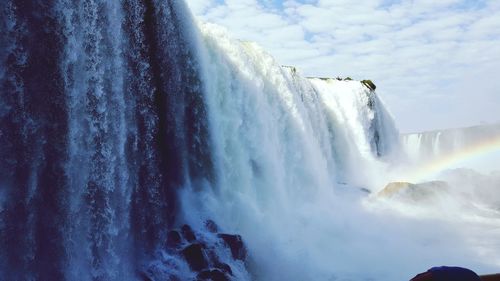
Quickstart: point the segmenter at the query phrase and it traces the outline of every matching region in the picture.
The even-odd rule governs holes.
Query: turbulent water
[[[404,214],[396,215],[377,199],[376,193],[389,179],[394,167],[404,154],[394,122],[375,92],[359,81],[302,77],[294,67],[283,67],[255,44],[231,39],[218,27],[207,24],[195,24],[183,1],[129,0],[120,1],[72,0],[30,1],[4,0],[0,5],[0,280],[178,280],[195,280],[196,276],[181,257],[164,250],[168,231],[186,223],[192,224],[201,240],[212,241],[218,256],[228,255],[214,236],[203,229],[206,219],[214,220],[222,230],[241,234],[249,252],[247,261],[231,261],[232,280],[401,280],[440,262],[468,262],[484,270],[500,264],[490,253],[500,246],[494,238],[498,227],[497,213],[487,213],[494,219],[477,226],[477,231],[492,230],[483,237],[470,233],[472,238],[486,238],[482,248],[475,243],[452,244],[462,239],[451,232],[457,224],[435,227],[434,223],[425,222],[430,231],[422,231],[419,222]],[[446,242],[435,238],[436,233],[450,237]]]

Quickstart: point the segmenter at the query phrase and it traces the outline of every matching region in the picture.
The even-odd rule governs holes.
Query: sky
[[[351,77],[355,79],[371,79],[377,86],[377,91],[393,115],[401,132],[413,132],[500,122],[500,0],[301,0],[186,0],[194,15],[200,20],[224,26],[233,37],[243,40],[255,41],[275,57],[280,64],[296,66],[304,76],[325,77]]]

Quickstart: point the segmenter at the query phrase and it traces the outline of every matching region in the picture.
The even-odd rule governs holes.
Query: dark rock
[[[210,279],[210,276],[211,270],[205,270],[201,272],[197,275],[197,279],[200,280],[205,280]]]
[[[189,242],[193,242],[195,239],[196,241],[196,237],[193,231],[190,226],[185,224],[181,227],[181,231],[184,238]]]
[[[192,270],[196,271],[200,271],[206,268],[207,268],[208,265],[204,251],[204,245],[203,245],[199,243],[195,243],[197,244],[192,244],[188,246],[184,249],[183,248],[182,253],[186,261],[189,265]]]
[[[136,273],[140,276],[138,276],[140,281],[154,281],[145,273],[143,272],[140,272]]]
[[[375,90],[376,89],[376,85],[370,80],[363,80],[360,82],[371,90]]]
[[[181,236],[178,231],[169,231],[167,235],[167,247],[172,248],[176,248],[181,244],[182,240]]]
[[[198,274],[197,279],[199,280],[203,280],[222,281],[229,281],[230,279],[221,271],[217,269],[213,269],[215,270],[206,270]]]
[[[206,250],[205,253],[207,257],[210,264],[214,267],[221,270],[224,273],[232,275],[232,270],[230,266],[226,263],[222,262],[221,261],[219,257],[214,251],[210,250]]]
[[[374,108],[374,101],[373,96],[372,98],[369,94],[368,97],[369,98],[368,101],[367,105],[369,109],[373,110]]]
[[[218,231],[218,227],[216,223],[212,220],[207,220],[205,223],[205,225],[206,229],[212,233],[217,233]]]
[[[246,248],[244,244],[240,235],[220,234],[218,236],[223,239],[226,244],[230,249],[232,254],[232,257],[236,260],[245,260],[247,253]]]
[[[346,77],[345,79],[344,77],[344,81],[350,81],[354,80],[350,77]]]
[[[220,262],[215,264],[215,268],[219,269],[223,272],[227,274],[233,275],[232,269],[231,268],[228,264],[224,263],[220,263]]]
[[[296,74],[297,72],[297,71],[296,67],[292,66],[282,65],[282,67],[290,69],[290,70],[292,74]]]
[[[366,188],[360,188],[361,191],[366,193],[371,194],[371,190],[370,190]]]

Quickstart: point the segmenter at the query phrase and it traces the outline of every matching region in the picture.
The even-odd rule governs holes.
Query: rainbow
[[[456,167],[461,163],[471,159],[495,152],[500,151],[500,135],[495,137],[476,142],[457,151],[439,157],[420,166],[409,174],[407,179],[411,182],[417,183],[427,179],[448,168]],[[498,167],[500,170],[500,162]]]

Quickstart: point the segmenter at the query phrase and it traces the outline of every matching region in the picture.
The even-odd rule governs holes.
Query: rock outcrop
[[[389,198],[396,197],[413,200],[414,201],[419,201],[431,198],[437,193],[444,192],[450,188],[447,183],[443,181],[431,181],[427,182],[415,184],[407,182],[392,182],[386,185],[385,188],[378,193],[378,196]]]
[[[362,80],[361,83],[371,90],[374,91],[372,90],[376,90],[376,85],[370,80]]]
[[[219,233],[219,228],[215,222],[211,220],[207,220],[204,224],[204,229],[196,231],[190,226],[186,224],[177,229],[170,230],[167,234],[165,245],[164,253],[184,265],[196,281],[200,280],[224,281],[237,280],[233,273],[234,271],[230,264],[244,263],[247,256],[247,250],[241,235],[223,233]],[[142,271],[138,273],[141,280],[180,280],[178,276],[187,277],[182,274],[177,275],[176,270],[183,266],[178,263],[174,264],[166,262],[162,264],[155,263],[148,266]],[[225,250],[227,254],[221,255]]]
[[[245,246],[240,235],[223,234],[219,234],[218,236],[223,239],[226,244],[230,249],[232,254],[232,257],[237,260],[245,260],[247,254]]]

